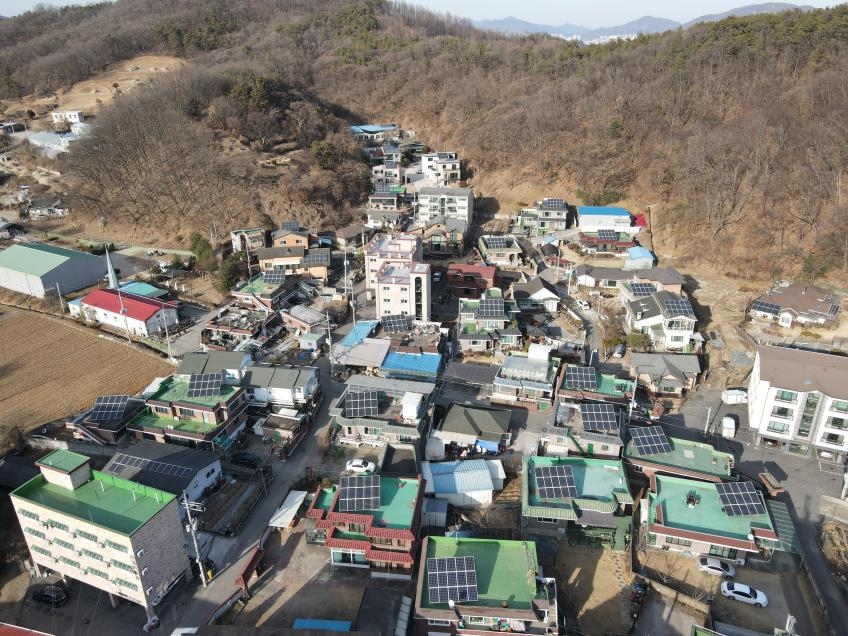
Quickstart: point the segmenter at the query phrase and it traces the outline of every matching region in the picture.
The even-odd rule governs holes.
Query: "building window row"
[[[788,424],[781,422],[769,422],[767,429],[769,432],[783,433],[787,432],[788,428]]]
[[[790,402],[795,402],[797,397],[797,393],[783,390],[779,390],[776,394],[775,399],[779,401]]]
[[[25,527],[24,530],[27,533],[31,535],[39,538],[46,541],[46,534],[42,532],[29,527]]]
[[[128,553],[129,549],[125,545],[108,540],[106,540],[105,543],[106,546],[121,552]]]
[[[39,515],[35,513],[25,509],[19,509],[18,512],[23,516],[30,519],[37,521],[40,519]]]
[[[103,561],[103,556],[96,552],[84,548],[79,550],[80,554],[92,559],[99,561]]]
[[[113,582],[118,585],[132,590],[137,591],[139,587],[133,583],[120,578],[116,578]]]
[[[108,580],[108,574],[102,571],[91,567],[87,567],[85,571],[86,573]]]
[[[32,551],[47,557],[51,557],[52,559],[52,554],[50,551],[39,546],[34,545],[30,547]]]
[[[69,532],[69,528],[66,524],[52,520],[49,520],[48,523],[50,527],[61,530],[65,532]]]
[[[75,546],[71,543],[57,538],[53,538],[53,543],[62,547],[68,550],[75,551]]]
[[[75,530],[74,534],[76,537],[80,537],[96,543],[99,539],[94,535],[90,533],[80,530]]]
[[[81,567],[79,562],[75,560],[62,556],[58,557],[59,561],[77,569]]]
[[[692,541],[690,540],[682,539],[675,537],[665,537],[665,544],[678,545],[684,547],[692,547]]]

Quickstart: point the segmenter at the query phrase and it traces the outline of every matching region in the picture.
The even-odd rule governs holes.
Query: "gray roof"
[[[424,492],[444,494],[477,492],[482,491],[490,491],[494,489],[491,473],[485,460],[478,459],[474,460],[461,460],[442,462],[421,462],[422,474],[426,483]]]
[[[277,247],[263,248],[256,250],[257,255],[260,260],[266,259],[288,257],[303,257],[306,249],[302,246],[275,246]]]
[[[634,272],[625,270],[619,268],[603,267],[599,267],[583,264],[575,268],[574,272],[576,276],[588,275],[597,280],[627,280],[633,278]]]
[[[463,197],[473,197],[473,188],[449,188],[429,187],[425,187],[418,191],[419,196],[424,195],[439,195]]]
[[[665,285],[671,285],[675,284],[684,285],[686,282],[686,278],[675,269],[671,268],[654,268],[643,270],[636,270],[634,273],[637,278],[644,280],[658,282]]]
[[[198,472],[219,460],[217,455],[207,451],[164,443],[143,440],[126,448],[119,449],[103,469],[105,473],[112,474],[131,481],[179,495],[186,489]],[[151,463],[144,464],[140,467],[127,465],[126,458],[149,459]],[[171,467],[175,466],[189,471],[177,471]]]
[[[640,319],[645,319],[663,315],[667,318],[675,318],[681,315],[677,313],[669,313],[666,309],[666,302],[670,300],[689,300],[684,297],[667,291],[659,291],[648,297],[638,298],[628,303],[634,316],[642,315]]]
[[[250,358],[249,354],[243,352],[227,351],[212,351],[204,353],[186,353],[174,373],[180,375],[219,373],[229,369],[241,369]]]
[[[401,216],[402,212],[399,210],[367,210],[368,216],[374,219],[382,219],[386,220],[388,219],[397,220],[397,218]]]
[[[632,352],[629,366],[639,374],[647,374],[652,378],[657,379],[668,376],[674,377],[682,382],[686,383],[700,373],[700,363],[697,355],[679,354],[649,353],[640,353]]]
[[[463,383],[479,385],[484,385],[493,383],[498,371],[498,367],[493,365],[454,362],[449,363],[443,372],[442,377],[447,380]]]
[[[798,392],[809,392],[818,391],[830,397],[843,400],[848,399],[848,357],[825,353],[774,346],[759,346],[757,350],[760,371],[759,376],[761,381],[769,382],[772,387]]]
[[[335,231],[336,237],[341,238],[345,240],[349,240],[363,234],[368,236],[374,231],[370,228],[360,223],[355,223],[339,229]]]
[[[299,305],[295,305],[286,311],[294,318],[309,325],[319,324],[326,321],[326,316],[320,312],[307,306]]]
[[[514,299],[520,299],[529,298],[541,291],[545,290],[557,298],[560,298],[554,287],[540,277],[536,276],[523,283],[513,283],[512,287]]]
[[[453,403],[449,409],[441,425],[441,431],[475,436],[486,441],[499,442],[501,438],[509,429],[511,411],[502,409],[490,409],[470,407]]]
[[[313,367],[302,367],[252,364],[245,368],[242,385],[247,386],[268,388],[291,389],[306,385],[311,379],[317,375],[317,369]]]
[[[408,392],[424,394],[426,400],[435,389],[435,384],[430,382],[426,382],[392,379],[374,376],[369,376],[360,374],[356,374],[347,379],[345,383],[349,388],[357,388],[378,390],[391,395],[399,397]]]

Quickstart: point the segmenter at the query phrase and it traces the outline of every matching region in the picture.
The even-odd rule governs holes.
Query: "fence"
[[[105,457],[111,457],[116,451],[116,447],[103,446],[72,440],[58,440],[36,437],[28,437],[27,442],[32,448],[44,450],[54,450],[59,449],[72,451],[87,455],[93,455]]]

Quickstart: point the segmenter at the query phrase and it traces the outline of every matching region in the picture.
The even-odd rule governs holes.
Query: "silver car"
[[[734,578],[736,573],[734,566],[726,562],[714,557],[700,557],[697,562],[697,566],[698,570],[711,575],[717,576],[721,576],[728,580]]]
[[[750,587],[750,586],[730,581],[726,581],[721,584],[721,592],[725,597],[759,607],[766,607],[768,604],[768,598],[763,592]]]

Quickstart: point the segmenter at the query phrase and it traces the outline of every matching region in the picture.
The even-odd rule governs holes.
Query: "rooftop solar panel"
[[[598,238],[603,241],[617,241],[618,235],[616,231],[609,229],[599,229],[597,233]]]
[[[581,403],[580,408],[583,429],[589,431],[595,431],[609,433],[617,433],[619,429],[618,415],[613,404]]]
[[[428,558],[427,562],[429,603],[463,602],[478,601],[478,595],[475,558],[471,556],[458,557]]]
[[[573,365],[569,365],[566,369],[565,383],[567,387],[579,390],[588,390],[593,391],[597,389],[597,379],[595,367],[586,367]]]
[[[209,374],[192,374],[190,377],[187,397],[210,397],[218,394],[223,380],[223,373],[211,373]]]
[[[629,431],[639,454],[645,456],[671,452],[672,448],[666,435],[660,426],[652,426],[638,427],[632,426]]]
[[[300,226],[299,222],[295,221],[285,221],[281,223],[280,229],[284,231],[295,231],[299,230]]]
[[[375,510],[380,508],[380,476],[373,475],[371,476],[347,476],[341,478],[339,498],[338,503],[340,512],[349,512],[369,510]]]
[[[656,291],[656,289],[652,284],[648,283],[630,283],[630,289],[631,293],[635,298],[646,297],[653,295]]]
[[[367,417],[377,415],[379,404],[377,391],[348,391],[345,400],[345,411],[346,417]]]
[[[326,252],[309,252],[301,260],[301,266],[312,266],[329,265],[330,261],[330,255]]]
[[[101,396],[97,398],[94,406],[89,417],[92,421],[111,421],[121,419],[124,415],[129,396],[125,395],[114,395],[112,396]]]
[[[545,499],[555,499],[574,498],[578,495],[571,466],[567,465],[556,465],[552,466],[539,466],[534,469],[536,484],[536,489],[539,497]]]
[[[285,282],[286,274],[284,270],[270,270],[262,273],[263,279],[266,284],[281,284]]]
[[[510,246],[512,241],[508,237],[500,236],[488,236],[485,238],[485,242],[488,248],[497,249],[502,249],[506,248]]]
[[[500,318],[504,316],[505,311],[505,307],[503,298],[482,298],[479,303],[477,311],[477,316],[483,318]]]
[[[685,316],[693,318],[695,317],[694,311],[689,300],[685,299],[671,299],[665,301],[665,308],[669,315],[676,316]]]
[[[729,516],[756,516],[765,514],[765,509],[761,496],[750,482],[731,482],[715,484],[724,512]]]
[[[194,473],[190,468],[153,460],[131,456],[123,453],[119,453],[115,455],[110,463],[111,467],[109,471],[114,474],[120,474],[124,466],[172,476],[180,478],[188,478]]]
[[[780,313],[780,308],[778,305],[760,300],[755,300],[751,305],[752,310],[776,316]]]
[[[542,202],[542,209],[562,209],[566,207],[565,199],[560,198],[545,198]]]
[[[383,330],[390,333],[397,333],[406,332],[410,330],[411,319],[408,315],[397,314],[382,316],[380,319]]]

